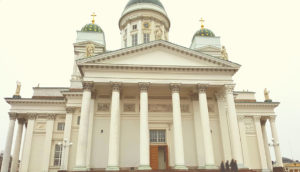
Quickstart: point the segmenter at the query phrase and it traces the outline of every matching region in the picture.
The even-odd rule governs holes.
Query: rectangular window
[[[150,143],[165,143],[166,141],[166,134],[165,130],[150,130]]]
[[[144,43],[148,43],[150,40],[150,34],[146,33],[144,33]]]
[[[62,151],[63,145],[59,144],[56,144],[55,146],[54,161],[54,166],[60,166],[61,165]]]
[[[124,39],[124,46],[126,49],[127,45],[127,39]]]
[[[138,43],[138,35],[137,34],[133,34],[132,37],[132,46],[136,46]]]
[[[136,30],[137,29],[137,25],[136,24],[132,26],[132,30]]]
[[[65,123],[63,122],[59,122],[57,126],[57,130],[59,131],[63,131],[65,126]]]
[[[77,125],[80,125],[80,116],[78,116],[77,119]]]

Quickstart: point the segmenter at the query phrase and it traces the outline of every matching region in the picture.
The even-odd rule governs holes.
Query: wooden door
[[[153,171],[154,170],[158,170],[158,145],[151,145],[150,148],[150,165]]]

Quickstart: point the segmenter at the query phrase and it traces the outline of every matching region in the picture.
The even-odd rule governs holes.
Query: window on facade
[[[132,37],[132,46],[136,46],[138,43],[138,35],[137,34],[133,34]]]
[[[150,40],[150,34],[146,33],[144,33],[144,43],[148,43]]]
[[[127,39],[124,39],[124,46],[126,49],[127,45]]]
[[[132,26],[132,30],[136,30],[137,29],[137,25],[136,24]]]
[[[59,131],[63,131],[65,126],[65,123],[63,122],[59,122],[57,126],[57,130]]]
[[[62,149],[63,145],[59,144],[56,144],[55,146],[54,161],[54,166],[60,166],[61,164],[62,153]]]
[[[80,125],[80,116],[78,116],[77,119],[77,125]]]
[[[166,134],[165,130],[150,130],[150,143],[165,143],[166,141]]]

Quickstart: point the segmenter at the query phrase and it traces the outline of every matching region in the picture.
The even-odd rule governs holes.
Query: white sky
[[[217,36],[221,36],[221,43],[226,46],[230,60],[242,64],[241,68],[234,78],[237,84],[236,90],[248,90],[257,92],[256,96],[261,102],[263,98],[263,90],[266,86],[271,91],[270,96],[275,101],[280,101],[281,105],[277,109],[277,126],[283,156],[300,160],[300,108],[300,81],[299,77],[300,71],[300,26],[299,22],[300,12],[300,1],[296,0],[214,0],[161,0],[171,21],[171,27],[169,35],[170,42],[189,47],[193,35],[200,26],[199,20],[202,16],[206,20],[205,26],[213,31]],[[22,82],[21,97],[32,97],[32,88],[40,82],[40,86],[68,86],[73,64],[73,44],[76,38],[76,30],[80,30],[82,26],[90,22],[92,12],[97,12],[96,23],[100,25],[105,33],[107,48],[111,50],[120,48],[120,32],[118,28],[118,20],[128,0],[50,0],[46,1],[36,0],[0,0],[0,76],[1,80],[0,91],[0,150],[4,149],[5,142],[8,125],[8,114],[9,106],[2,97],[11,97],[14,93],[17,79]]]

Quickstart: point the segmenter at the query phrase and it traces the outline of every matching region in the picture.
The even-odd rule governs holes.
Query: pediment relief
[[[183,47],[164,41],[154,41],[147,44],[144,44],[115,51],[102,54],[94,57],[81,59],[77,61],[78,66],[93,65],[130,65],[155,66],[168,66],[191,67],[216,67],[237,68],[237,69],[241,66],[232,62],[223,60],[212,56]]]

